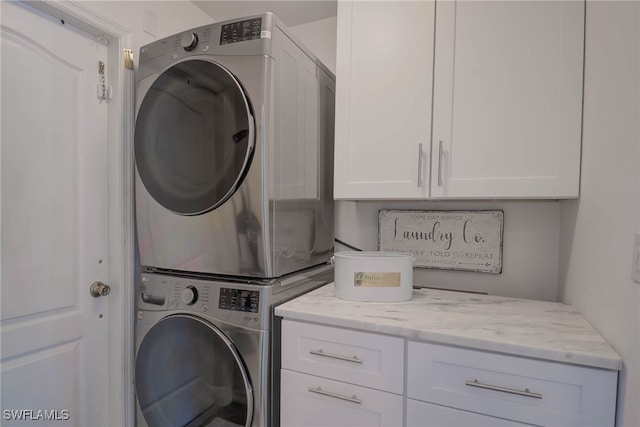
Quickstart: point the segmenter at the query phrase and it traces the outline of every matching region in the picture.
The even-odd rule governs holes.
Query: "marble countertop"
[[[418,340],[580,365],[608,369],[619,370],[622,366],[622,359],[610,346],[574,308],[566,304],[433,289],[414,289],[412,299],[405,302],[358,302],[346,301],[336,298],[332,283],[276,307],[275,314],[290,319],[324,324],[392,335]]]

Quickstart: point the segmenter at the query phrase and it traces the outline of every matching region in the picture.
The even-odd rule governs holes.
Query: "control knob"
[[[198,43],[198,36],[196,33],[190,32],[192,33],[186,33],[182,35],[181,40],[181,45],[184,49],[186,51],[190,51],[194,50]]]
[[[198,298],[198,294],[197,289],[193,286],[188,286],[182,291],[181,296],[181,300],[184,304],[188,305],[192,305],[196,302]]]

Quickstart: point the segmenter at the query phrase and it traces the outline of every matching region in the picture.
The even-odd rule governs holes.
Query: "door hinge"
[[[106,83],[105,68],[105,63],[102,61],[98,61],[98,73],[97,96],[98,100],[107,100],[112,99],[112,87]]]
[[[124,65],[125,69],[130,70],[134,70],[134,66],[133,51],[129,49],[125,49],[123,50],[124,60]]]

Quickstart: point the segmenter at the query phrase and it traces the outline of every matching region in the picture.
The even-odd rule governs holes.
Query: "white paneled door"
[[[98,97],[101,80],[99,61],[104,62],[106,74],[108,48],[105,42],[18,2],[2,1],[1,8],[1,278],[1,361],[2,425],[46,425],[109,426],[109,296],[93,297],[89,287],[95,282],[108,283],[108,166],[107,103]]]

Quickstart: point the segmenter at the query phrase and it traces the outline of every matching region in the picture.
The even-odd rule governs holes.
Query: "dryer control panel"
[[[220,45],[222,45],[261,38],[262,22],[262,16],[250,19],[221,25],[220,38]]]

